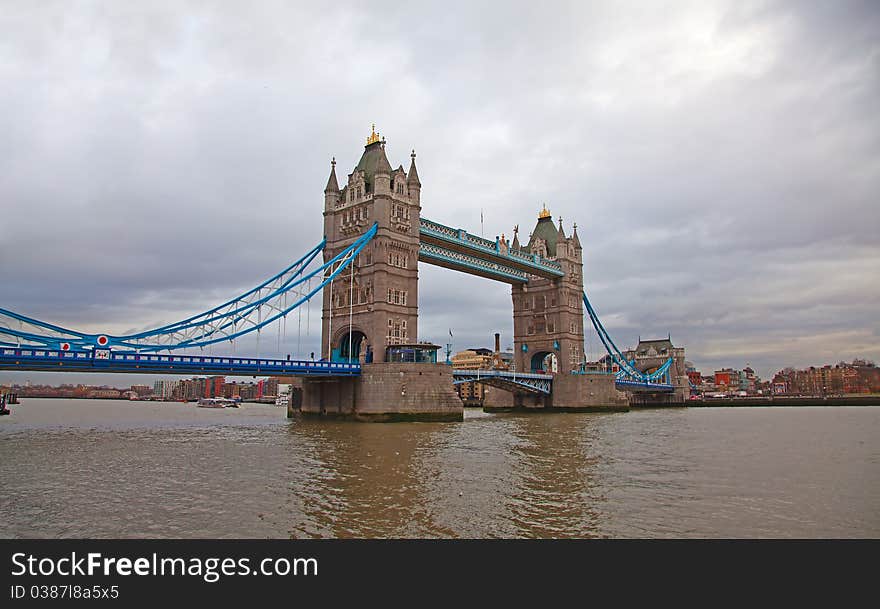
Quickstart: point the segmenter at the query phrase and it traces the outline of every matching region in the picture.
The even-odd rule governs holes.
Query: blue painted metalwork
[[[0,337],[12,337],[0,341],[0,346],[41,347],[51,349],[82,349],[112,347],[149,352],[201,347],[228,341],[261,329],[285,316],[315,295],[344,270],[375,235],[378,227],[374,222],[371,228],[333,258],[307,273],[306,268],[326,246],[323,241],[295,263],[258,286],[242,295],[208,311],[177,322],[139,333],[118,336],[83,333],[53,325],[0,308]],[[311,279],[318,277],[317,287],[311,288]],[[287,296],[293,295],[293,302],[288,305]],[[265,307],[269,312],[266,317],[261,316]],[[17,320],[19,328],[14,327]]]
[[[510,283],[528,283],[527,273],[508,266],[486,260],[478,257],[465,254],[435,245],[422,242],[419,247],[419,261],[432,262],[438,265]]]
[[[361,372],[360,364],[335,362],[185,355],[165,355],[103,349],[68,351],[20,348],[0,348],[0,369],[7,370],[40,371],[56,371],[181,374],[288,376],[358,376]]]
[[[500,239],[494,241],[473,235],[462,229],[455,229],[424,218],[420,218],[420,236],[423,240],[427,239],[432,245],[441,247],[445,245],[478,259],[485,259],[485,255],[489,255],[492,260],[519,271],[525,271],[527,283],[528,273],[547,278],[556,278],[564,276],[561,263],[557,261],[547,259],[537,255],[510,248],[505,251],[501,248]],[[468,266],[461,269],[467,270]]]
[[[583,297],[583,302],[589,317],[607,353],[620,368],[615,382],[617,386],[631,390],[647,386],[656,387],[658,391],[670,391],[675,388],[670,382],[669,371],[674,359],[671,357],[653,373],[645,373],[635,368],[634,362],[628,361],[607,332],[584,292]]]
[[[633,392],[660,393],[666,393],[673,392],[675,388],[672,384],[624,379],[615,379],[615,386],[619,389]]]
[[[520,373],[498,370],[473,370],[453,369],[453,384],[461,384],[469,382],[478,382],[503,388],[508,390],[513,389],[519,389],[534,393],[549,395],[552,391],[553,376],[548,374]]]

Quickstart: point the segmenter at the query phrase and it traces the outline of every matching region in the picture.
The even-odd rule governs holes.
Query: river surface
[[[468,408],[464,422],[381,424],[288,420],[282,407],[246,403],[241,409],[203,409],[194,404],[26,398],[0,421],[0,537],[197,538],[418,537],[556,537],[819,538],[880,537],[880,407],[745,408],[729,407],[630,411],[616,414],[487,414]]]

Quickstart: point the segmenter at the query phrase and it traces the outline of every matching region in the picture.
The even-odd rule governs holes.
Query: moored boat
[[[199,399],[197,406],[201,408],[221,408],[232,407],[237,408],[238,404],[233,400],[226,398],[218,397],[216,398],[203,398]]]

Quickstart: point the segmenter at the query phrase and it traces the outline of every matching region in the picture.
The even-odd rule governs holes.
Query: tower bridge
[[[509,240],[503,235],[492,240],[423,217],[415,150],[410,154],[409,169],[393,168],[386,155],[386,141],[372,130],[359,161],[340,187],[334,157],[324,193],[324,240],[294,263],[247,293],[206,312],[159,328],[124,336],[77,332],[0,308],[0,369],[122,372],[291,375],[302,376],[302,414],[370,420],[460,420],[464,411],[453,384],[475,380],[504,389],[488,409],[625,410],[629,406],[624,391],[652,395],[671,394],[682,400],[689,390],[683,366],[684,350],[658,344],[622,353],[607,333],[583,290],[582,248],[575,223],[569,235],[560,217],[556,223],[545,206],[526,243],[520,243],[518,226]],[[508,284],[511,290],[515,355],[511,371],[459,371],[437,361],[437,346],[418,341],[418,261]],[[282,320],[320,292],[322,301],[320,362],[177,354],[171,352],[227,344]],[[589,374],[584,370],[584,310],[617,368],[613,374]]]

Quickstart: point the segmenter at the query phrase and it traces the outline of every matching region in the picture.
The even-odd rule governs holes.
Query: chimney
[[[500,353],[500,333],[496,332],[494,336],[495,338],[495,348],[494,350],[496,354]]]

